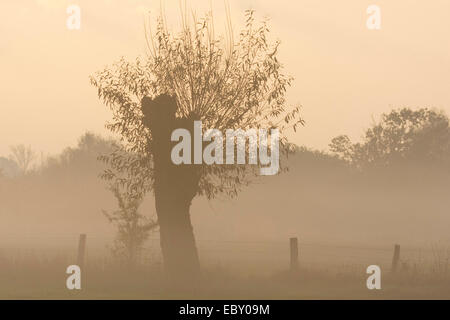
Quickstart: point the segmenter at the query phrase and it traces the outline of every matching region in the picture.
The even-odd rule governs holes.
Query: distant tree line
[[[330,151],[341,159],[362,170],[378,168],[398,168],[404,165],[449,167],[450,161],[450,135],[449,118],[444,112],[425,108],[414,110],[407,108],[393,110],[381,116],[381,120],[367,129],[361,142],[352,142],[347,135],[341,135],[331,140]]]

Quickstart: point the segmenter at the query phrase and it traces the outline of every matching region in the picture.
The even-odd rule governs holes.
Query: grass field
[[[150,240],[138,264],[131,270],[112,257],[106,246],[107,239],[88,237],[86,266],[82,273],[82,290],[70,290],[66,288],[66,267],[76,263],[77,237],[64,237],[46,238],[47,245],[40,244],[41,239],[35,239],[33,244],[3,247],[0,253],[0,299],[7,299],[235,299],[450,299],[449,249],[444,245],[432,245],[421,248],[402,246],[399,266],[396,273],[391,272],[393,246],[378,247],[304,243],[300,242],[299,255],[300,268],[297,272],[289,272],[289,250],[288,241],[197,241],[203,269],[203,281],[188,289],[170,284],[165,278],[157,239]],[[366,286],[366,268],[370,265],[380,265],[382,272],[381,290],[368,290]]]

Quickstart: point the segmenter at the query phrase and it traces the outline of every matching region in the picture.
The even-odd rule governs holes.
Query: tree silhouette
[[[34,152],[31,148],[31,146],[26,146],[22,144],[21,145],[11,146],[11,154],[10,159],[14,161],[18,166],[22,174],[26,174],[30,168],[31,164],[36,160],[36,152]]]
[[[131,195],[154,190],[164,264],[169,274],[178,278],[194,278],[199,272],[198,256],[191,224],[189,209],[193,198],[200,194],[210,199],[220,194],[235,197],[244,185],[248,185],[259,171],[257,166],[233,165],[174,165],[170,159],[170,151],[173,145],[170,139],[170,134],[174,128],[184,128],[192,132],[194,120],[201,120],[204,128],[214,128],[223,132],[227,129],[279,128],[281,154],[289,153],[291,146],[284,135],[288,128],[294,129],[303,122],[299,116],[299,107],[287,108],[285,94],[292,81],[291,77],[284,74],[282,65],[276,56],[279,42],[271,43],[268,39],[269,31],[267,21],[257,24],[252,10],[245,12],[245,27],[240,33],[235,42],[229,17],[226,37],[215,38],[212,13],[199,20],[194,17],[190,24],[184,17],[181,32],[174,35],[168,30],[163,16],[158,17],[156,30],[147,37],[150,54],[145,58],[137,58],[133,63],[123,59],[91,77],[91,82],[98,90],[98,96],[113,112],[113,121],[107,124],[107,128],[121,136],[122,146],[108,156],[102,159],[111,166],[102,177],[121,184]],[[246,159],[250,155],[246,146]]]
[[[348,161],[361,168],[386,167],[408,163],[425,164],[448,164],[450,159],[450,129],[448,117],[442,112],[425,108],[413,111],[407,107],[382,115],[381,120],[366,131],[362,142],[353,144],[347,136],[341,135],[331,140],[330,150],[341,158]]]
[[[123,193],[118,185],[113,185],[109,188],[116,198],[118,205],[118,209],[112,212],[110,212],[103,210],[104,215],[108,218],[109,221],[117,227],[117,234],[113,249],[112,247],[114,255],[124,260],[129,268],[132,269],[136,266],[136,261],[140,254],[144,243],[148,238],[151,232],[157,228],[157,223],[151,219],[139,213],[139,208],[143,200],[137,197],[128,198],[127,193]]]

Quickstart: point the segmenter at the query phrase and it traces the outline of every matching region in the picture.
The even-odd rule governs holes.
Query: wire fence
[[[289,269],[290,255],[289,238],[285,240],[253,241],[197,239],[197,245],[202,265],[211,268],[220,268],[254,275],[261,274],[268,274]],[[301,268],[330,269],[339,270],[343,268],[365,268],[370,265],[378,265],[386,270],[391,268],[394,250],[394,245],[366,246],[308,242],[299,240],[299,264]],[[69,263],[75,263],[77,252],[79,235],[75,234],[68,235],[54,235],[0,236],[0,258],[14,260],[34,259],[47,261],[55,257],[60,257]],[[440,244],[418,247],[401,244],[400,268],[410,268],[418,265],[429,264],[436,267],[448,269],[450,257],[450,250],[448,245]],[[86,258],[87,264],[100,262],[105,265],[112,263],[111,248],[114,238],[106,236],[97,236],[87,234]],[[138,262],[143,265],[161,265],[162,261],[160,249],[159,238],[152,238],[147,241]]]

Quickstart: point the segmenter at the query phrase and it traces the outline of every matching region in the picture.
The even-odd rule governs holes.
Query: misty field
[[[111,239],[87,236],[86,266],[82,273],[83,290],[69,291],[66,287],[66,267],[76,262],[78,235],[61,237],[41,237],[25,239],[31,243],[26,247],[3,246],[0,252],[0,299],[7,299],[199,299],[204,298],[233,299],[450,299],[450,271],[449,267],[450,249],[442,245],[434,244],[422,247],[402,246],[400,262],[396,273],[391,272],[393,246],[370,247],[299,242],[299,268],[297,272],[289,272],[289,241],[216,241],[198,240],[198,246],[203,269],[203,281],[193,288],[185,289],[175,286],[166,280],[163,272],[158,239],[149,239],[136,266],[131,270],[113,257],[107,247]],[[382,271],[382,290],[368,290],[366,286],[366,267],[374,264],[380,266]],[[3,244],[13,239],[3,239]]]
[[[57,157],[50,158],[39,168],[24,175],[0,179],[0,297],[6,299],[99,299],[108,298],[121,299],[206,298],[241,299],[259,298],[264,299],[397,299],[446,299],[450,297],[449,232],[450,218],[448,214],[450,185],[448,167],[423,164],[363,171],[351,167],[345,161],[325,153],[300,148],[286,160],[289,173],[257,180],[255,184],[247,188],[235,199],[217,199],[211,202],[199,197],[192,202],[192,218],[202,271],[202,280],[188,290],[171,285],[164,271],[157,229],[153,230],[141,249],[134,267],[128,266],[123,252],[117,256],[112,249],[118,236],[116,226],[109,223],[102,210],[115,211],[116,201],[99,177],[103,165],[97,160],[98,154],[108,152],[109,141],[89,133],[81,138],[77,147],[67,149]],[[66,267],[77,263],[78,240],[81,233],[87,234],[86,263],[82,273],[82,291],[66,289]],[[366,268],[371,265],[381,266],[381,290],[368,290]],[[297,236],[299,244],[299,271],[291,273],[289,240]],[[139,208],[139,212],[149,218],[155,219],[155,200],[149,195]],[[391,272],[395,243],[401,246],[397,272]]]

